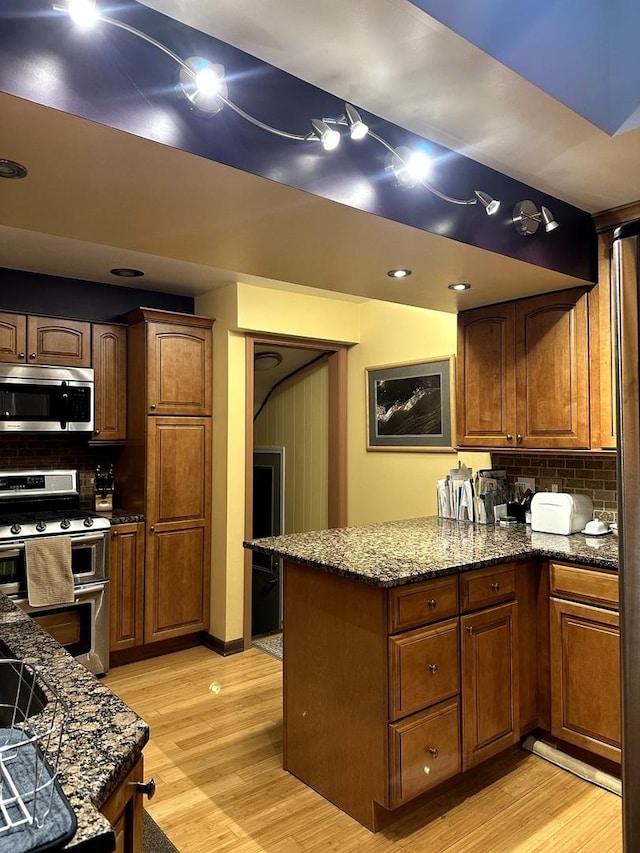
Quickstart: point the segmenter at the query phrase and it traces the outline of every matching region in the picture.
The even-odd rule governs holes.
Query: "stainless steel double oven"
[[[73,655],[91,671],[98,675],[107,672],[109,643],[109,604],[107,568],[107,555],[109,520],[90,511],[80,509],[77,471],[44,471],[0,472],[0,589],[64,646]],[[29,605],[25,542],[35,537],[51,537],[65,535],[71,539],[71,569],[74,587],[73,602],[56,606],[33,607]]]

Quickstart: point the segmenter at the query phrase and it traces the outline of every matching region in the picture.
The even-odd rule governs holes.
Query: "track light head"
[[[364,138],[368,133],[368,126],[363,122],[361,117],[357,110],[349,103],[345,103],[345,113],[344,120],[348,126],[351,138],[354,140],[358,140]]]
[[[208,115],[213,115],[219,112],[224,106],[224,102],[220,97],[227,98],[227,88],[224,78],[224,66],[217,64],[213,64],[209,60],[199,57],[189,57],[180,68],[178,74],[178,89],[187,99],[193,108]]]
[[[498,210],[500,206],[500,201],[493,198],[486,193],[485,192],[476,190],[474,194],[478,202],[485,208],[486,214],[490,216],[495,214]]]
[[[311,124],[314,131],[310,138],[319,140],[326,151],[334,150],[340,144],[340,136],[339,132],[332,128],[324,121],[320,119],[312,119]]]
[[[545,227],[545,231],[548,233],[558,228],[559,224],[558,223],[553,216],[550,210],[543,205],[541,208],[541,213],[542,221]]]
[[[541,222],[544,224],[545,231],[548,233],[558,228],[559,224],[555,220],[550,210],[542,205],[540,212],[534,203],[529,200],[525,200],[515,205],[512,219],[515,229],[523,236],[532,236],[536,233]]]
[[[69,16],[76,25],[87,28],[93,25],[98,19],[98,12],[96,8],[95,0],[69,0],[67,10]]]

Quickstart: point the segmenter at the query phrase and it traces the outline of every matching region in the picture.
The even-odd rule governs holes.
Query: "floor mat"
[[[282,634],[280,633],[253,641],[252,646],[260,649],[270,655],[282,661],[283,652],[282,651]]]

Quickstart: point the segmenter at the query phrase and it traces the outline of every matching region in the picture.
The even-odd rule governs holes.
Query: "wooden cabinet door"
[[[28,363],[36,364],[91,367],[91,326],[88,322],[29,316],[27,319]]]
[[[510,447],[515,445],[516,423],[515,402],[514,303],[505,303],[494,306],[463,312],[458,317],[458,366],[457,401],[458,444],[471,447]]]
[[[517,423],[516,446],[554,449],[590,448],[588,305],[586,293],[583,287],[519,301],[516,308],[516,377]]]
[[[598,234],[599,278],[597,289],[597,313],[594,319],[597,323],[596,349],[591,360],[592,372],[592,381],[599,382],[599,409],[593,416],[598,417],[599,433],[592,446],[615,449],[617,445],[616,400],[616,353],[615,330],[615,311],[613,293],[612,251],[613,237],[613,229]]]
[[[23,364],[26,360],[26,333],[27,319],[25,315],[1,312],[0,315],[0,362]]]
[[[95,405],[94,438],[101,441],[126,440],[126,388],[127,374],[126,327],[114,325],[92,324],[92,364],[94,369],[95,387]]]
[[[554,736],[604,757],[619,762],[621,757],[620,643],[619,618],[617,613],[590,606],[551,598],[551,677],[552,683],[551,706],[551,731]]]
[[[110,572],[110,651],[114,652],[140,645],[143,641],[144,575],[144,525],[140,523],[113,525],[110,534],[109,568]]]
[[[209,613],[211,467],[211,423],[209,418],[148,418],[147,453],[147,523],[145,607],[145,643],[207,629]]]
[[[519,740],[519,695],[517,641],[517,603],[512,603],[491,608],[461,617],[461,672],[463,723],[463,770],[469,769]]]
[[[115,853],[143,853],[143,808],[142,797],[136,788],[136,783],[143,781],[143,758],[141,757],[121,784],[102,807],[101,812],[111,824],[114,830],[116,844]]]
[[[152,414],[183,415],[211,415],[211,383],[212,333],[210,328],[169,323],[150,322],[147,329],[148,339],[148,361],[147,394],[148,412]]]

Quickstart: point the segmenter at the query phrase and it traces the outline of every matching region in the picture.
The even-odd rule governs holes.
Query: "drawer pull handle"
[[[491,590],[498,592],[500,591],[500,586],[499,582],[496,582],[491,584]]]
[[[437,672],[439,668],[437,664],[433,664],[433,663],[428,665],[428,669],[434,674]]]
[[[430,598],[432,599],[428,599],[426,603],[429,608],[434,608],[438,605],[436,599]]]
[[[437,748],[435,747],[431,747],[428,751],[434,759],[438,757],[439,753]]]

